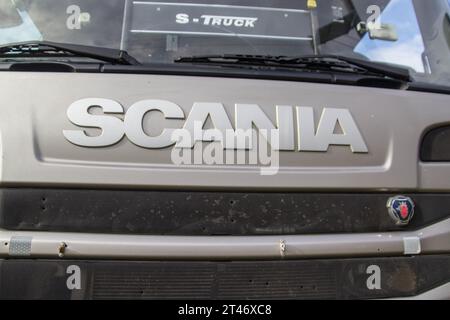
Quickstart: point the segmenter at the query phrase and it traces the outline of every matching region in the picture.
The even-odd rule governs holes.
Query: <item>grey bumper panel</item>
[[[168,259],[177,260],[183,259],[192,260],[221,260],[236,259],[240,260],[259,259],[287,259],[329,257],[385,256],[402,255],[433,254],[450,253],[450,219],[448,219],[417,231],[409,232],[354,234],[277,236],[144,236],[76,233],[32,232],[8,231],[0,230],[0,256],[5,258],[12,257],[10,246],[15,245],[14,240],[18,237],[26,237],[31,238],[29,257],[34,258],[44,258],[109,259],[130,259],[143,260]]]

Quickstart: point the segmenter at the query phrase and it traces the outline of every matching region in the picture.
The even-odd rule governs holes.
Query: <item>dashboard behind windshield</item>
[[[0,4],[0,44],[36,40],[41,40],[99,46],[126,50],[143,64],[160,63],[172,63],[176,59],[183,56],[237,54],[284,56],[294,56],[314,54],[336,54],[409,67],[416,79],[449,86],[450,76],[450,24],[448,0],[212,0],[155,1],[113,0],[2,0]]]

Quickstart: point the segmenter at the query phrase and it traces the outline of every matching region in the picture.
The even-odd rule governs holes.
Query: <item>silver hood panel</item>
[[[450,187],[450,164],[435,165],[420,163],[418,154],[421,137],[428,128],[444,123],[450,123],[450,97],[446,95],[349,86],[278,81],[178,76],[99,74],[28,73],[1,72],[0,77],[1,96],[0,123],[1,185],[6,186],[48,186],[126,188],[197,188],[218,189],[233,188],[303,190],[401,190],[448,191]],[[261,176],[259,168],[254,166],[211,166],[205,165],[175,166],[170,159],[171,149],[146,149],[136,146],[125,138],[115,145],[103,148],[86,148],[70,144],[63,135],[63,130],[79,129],[67,119],[67,108],[76,100],[94,97],[119,101],[126,109],[137,101],[151,99],[169,100],[180,106],[187,116],[194,102],[218,102],[224,105],[231,120],[234,116],[234,104],[239,103],[258,104],[274,123],[276,105],[303,106],[314,107],[316,123],[323,108],[344,108],[350,111],[369,149],[368,153],[353,153],[347,146],[331,146],[327,152],[281,151],[280,156],[280,172],[272,176]],[[151,132],[158,132],[170,125],[181,128],[184,120],[166,120],[159,114],[144,119],[144,127]]]

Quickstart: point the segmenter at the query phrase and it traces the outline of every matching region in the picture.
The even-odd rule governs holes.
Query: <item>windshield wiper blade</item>
[[[412,82],[412,78],[408,69],[377,62],[367,61],[359,59],[335,55],[314,55],[293,57],[285,56],[244,55],[224,54],[226,55],[209,55],[185,57],[178,58],[173,62],[180,63],[205,64],[224,66],[247,66],[283,68],[289,68],[313,71],[352,73],[373,76],[384,77],[407,82]]]
[[[26,42],[14,43],[0,46],[0,58],[4,58],[45,57],[82,57],[94,59],[112,64],[129,65],[139,65],[139,62],[125,51],[121,50],[101,47],[81,45],[68,43],[61,43],[46,41],[28,41]]]

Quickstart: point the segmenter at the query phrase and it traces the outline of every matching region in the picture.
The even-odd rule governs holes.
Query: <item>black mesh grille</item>
[[[445,126],[434,129],[428,132],[424,137],[421,148],[421,160],[428,162],[450,162],[450,126]]]
[[[207,299],[213,297],[220,299],[288,299],[294,297],[305,299],[313,299],[322,298],[333,299],[337,296],[335,274],[331,265],[327,265],[288,263],[267,263],[237,263],[201,264],[189,263],[184,269],[180,265],[172,264],[148,265],[144,267],[129,267],[121,271],[113,267],[108,271],[102,270],[95,273],[93,285],[93,299],[135,298],[154,299]]]
[[[114,261],[20,260],[0,260],[0,299],[159,299],[342,299],[362,299],[413,296],[444,284],[450,281],[450,255],[431,256],[317,260],[208,262],[204,261],[146,261],[138,262]],[[80,269],[80,288],[76,290],[68,290],[67,282],[72,273],[66,271],[75,265]],[[381,286],[379,289],[368,288],[367,282],[370,275],[369,266],[378,266]]]

